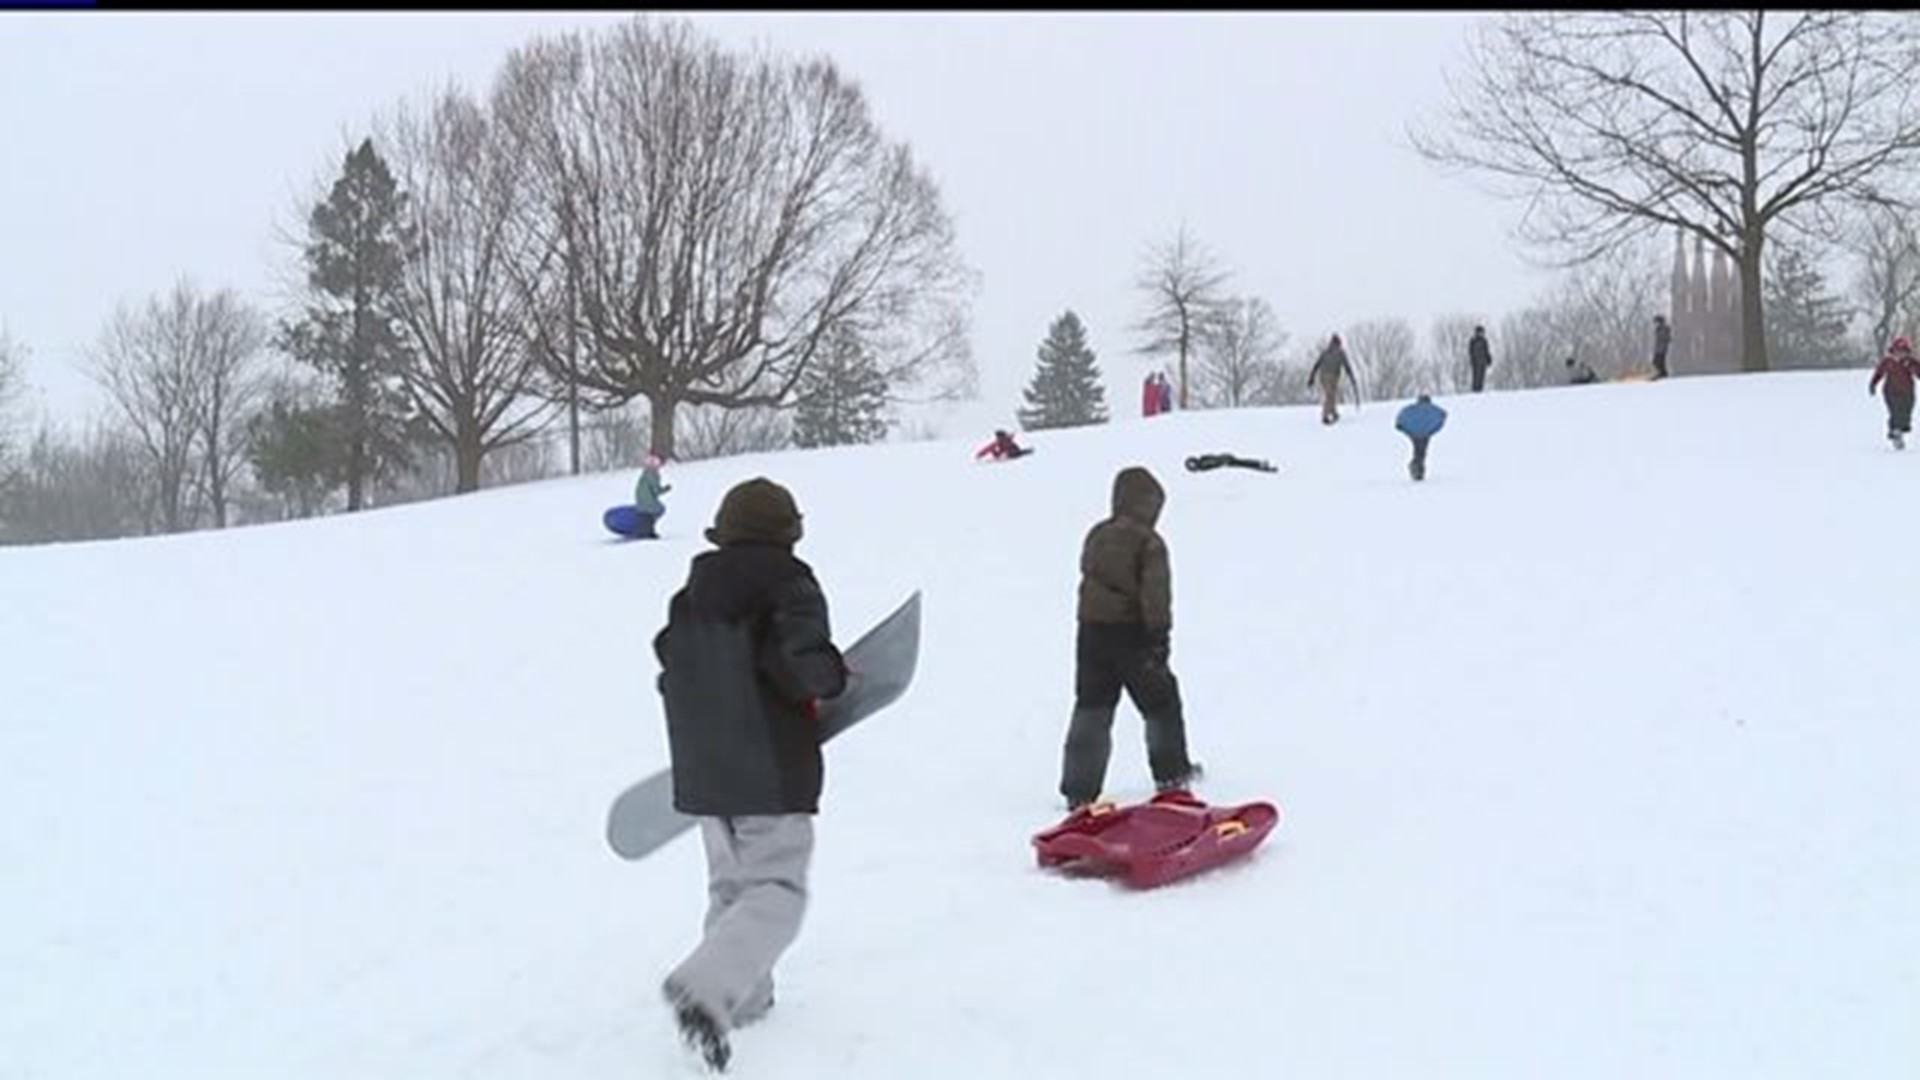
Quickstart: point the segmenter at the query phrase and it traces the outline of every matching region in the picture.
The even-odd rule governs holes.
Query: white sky
[[[1473,16],[1425,14],[877,14],[695,15],[722,40],[828,54],[863,85],[887,135],[909,142],[943,187],[966,259],[984,275],[973,327],[984,396],[1012,413],[1048,323],[1068,306],[1081,314],[1123,414],[1148,363],[1129,354],[1138,301],[1131,284],[1142,251],[1182,222],[1234,272],[1233,288],[1269,299],[1295,346],[1362,317],[1404,314],[1423,336],[1430,318],[1456,309],[1493,316],[1524,304],[1542,282],[1507,236],[1514,209],[1434,170],[1405,146],[1406,123],[1443,105],[1443,71],[1458,61]],[[144,299],[185,274],[206,288],[230,286],[275,309],[294,254],[281,239],[371,117],[449,77],[483,87],[511,48],[544,31],[620,21],[619,14],[147,14],[92,12],[0,15],[0,323],[30,349],[34,400],[59,417],[78,417],[100,400],[76,364],[118,301]]]

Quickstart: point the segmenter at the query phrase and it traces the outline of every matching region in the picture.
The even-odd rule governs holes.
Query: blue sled
[[[640,513],[632,504],[610,507],[603,516],[603,523],[608,530],[620,536],[632,539],[648,539],[659,538],[655,528],[656,518],[652,515]]]

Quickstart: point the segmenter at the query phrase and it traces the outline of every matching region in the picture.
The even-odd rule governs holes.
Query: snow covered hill
[[[610,544],[598,516],[632,489],[626,471],[303,523],[155,539],[0,551],[0,1075],[20,1080],[656,1077],[694,1073],[655,988],[696,937],[705,897],[697,837],[630,865],[606,850],[603,813],[620,788],[666,760],[649,643],[725,488],[760,473],[790,485],[808,518],[804,543],[847,641],[917,587],[927,603],[921,675],[897,707],[831,747],[807,928],[782,965],[775,1016],[735,1038],[735,1076],[861,1080],[1014,1076],[1256,1078],[1899,1078],[1920,1075],[1920,635],[1913,631],[1920,460],[1887,447],[1863,371],[1699,379],[1440,399],[1452,415],[1417,486],[1384,402],[1323,429],[1311,409],[1191,413],[1025,437],[1039,453],[1004,465],[973,462],[974,440],[782,454],[673,466],[662,543]],[[1120,467],[1146,464],[1166,484],[1175,602],[1174,658],[1210,800],[1274,799],[1286,817],[1252,860],[1150,893],[1038,871],[1027,838],[1062,813],[1054,788],[1069,707],[1077,549]],[[1109,794],[1149,793],[1137,715],[1121,706]],[[1275,460],[1283,472],[1183,472],[1183,457],[1216,449]]]

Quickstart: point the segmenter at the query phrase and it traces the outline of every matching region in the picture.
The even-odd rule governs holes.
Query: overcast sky
[[[1443,104],[1443,72],[1458,64],[1473,16],[1430,14],[812,14],[693,16],[722,41],[828,54],[863,86],[886,134],[909,143],[941,185],[966,258],[984,280],[974,311],[974,344],[987,403],[1010,420],[1050,320],[1069,307],[1085,320],[1121,416],[1137,410],[1136,384],[1149,363],[1130,354],[1138,298],[1131,284],[1144,249],[1185,222],[1231,271],[1234,290],[1268,299],[1295,347],[1363,317],[1406,315],[1423,337],[1432,317],[1458,310],[1492,316],[1525,304],[1543,284],[1507,235],[1516,210],[1432,169],[1405,146],[1405,124]],[[295,255],[281,240],[370,118],[450,77],[482,88],[511,48],[544,31],[614,22],[616,14],[144,14],[93,12],[0,14],[0,324],[30,349],[34,401],[60,418],[79,418],[102,401],[77,364],[118,301],[145,299],[185,274],[206,288],[232,286],[278,312]]]

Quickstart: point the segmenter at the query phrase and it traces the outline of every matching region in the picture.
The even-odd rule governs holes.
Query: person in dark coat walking
[[[697,817],[707,859],[709,904],[701,942],[665,979],[662,988],[685,1038],[714,1068],[723,1069],[731,1053],[727,1032],[764,1015],[773,1003],[773,967],[799,933],[808,897],[807,881],[823,779],[823,759],[815,720],[818,702],[845,692],[848,667],[832,638],[827,600],[811,568],[791,553],[802,534],[802,517],[789,491],[766,478],[754,478],[729,489],[706,536],[717,548],[694,556],[686,583],[669,601],[668,624],[655,636],[677,811]]]
[[[1468,349],[1472,391],[1476,393],[1483,392],[1486,373],[1492,362],[1489,344],[1484,326],[1476,325],[1469,340]]]
[[[1653,364],[1655,371],[1654,379],[1663,379],[1669,376],[1667,359],[1672,337],[1671,326],[1664,315],[1657,314],[1653,317],[1654,323],[1654,341]]]
[[[1342,376],[1353,378],[1353,372],[1340,336],[1336,333],[1332,335],[1329,342],[1320,354],[1308,375],[1308,385],[1312,386],[1317,381],[1322,391],[1322,423],[1330,425],[1339,421],[1338,397]]]
[[[1877,393],[1884,382],[1884,398],[1888,415],[1888,438],[1896,449],[1904,449],[1904,437],[1911,432],[1911,422],[1915,399],[1915,384],[1920,378],[1920,360],[1916,360],[1909,339],[1903,335],[1894,340],[1889,351],[1879,362],[1870,378],[1869,395]]]
[[[1396,419],[1396,428],[1411,439],[1414,453],[1409,464],[1409,474],[1414,481],[1424,480],[1429,441],[1444,425],[1448,414],[1443,408],[1432,402],[1430,395],[1422,392],[1415,401],[1402,408]]]
[[[1158,791],[1185,789],[1202,771],[1189,757],[1179,683],[1170,668],[1171,576],[1167,547],[1155,528],[1165,501],[1164,489],[1146,468],[1123,468],[1113,479],[1110,515],[1090,529],[1081,548],[1077,619],[1075,703],[1063,751],[1060,791],[1071,810],[1093,803],[1102,791],[1111,750],[1111,729],[1123,688],[1143,717],[1150,770]]]

